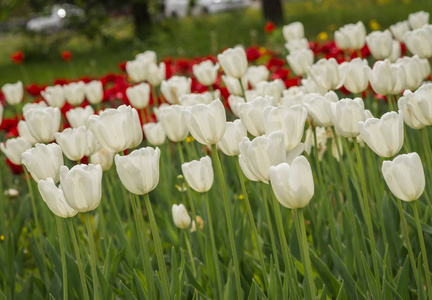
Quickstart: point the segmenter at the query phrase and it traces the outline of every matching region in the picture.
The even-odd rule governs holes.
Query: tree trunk
[[[271,21],[277,24],[283,24],[283,13],[281,0],[261,0],[264,19],[268,21]]]
[[[137,1],[132,4],[132,10],[133,18],[135,29],[135,33],[136,37],[143,38],[150,32],[151,25],[152,23],[151,16],[148,9],[148,1]]]

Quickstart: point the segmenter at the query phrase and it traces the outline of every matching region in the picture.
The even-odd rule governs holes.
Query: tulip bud
[[[364,24],[360,21],[355,24],[347,24],[335,31],[334,35],[336,44],[339,49],[351,49],[358,50],[362,48],[365,44],[366,30]]]
[[[405,85],[406,89],[413,90],[417,90],[423,82],[424,77],[424,73],[418,71],[423,69],[422,59],[420,59],[416,54],[412,57],[407,57],[399,58],[396,62],[396,64],[400,65],[405,74]]]
[[[302,76],[306,74],[309,66],[313,65],[314,59],[314,55],[311,49],[304,49],[302,50],[297,50],[290,52],[290,54],[286,56],[287,61],[291,68],[297,76]]]
[[[63,87],[65,97],[67,102],[73,106],[78,106],[83,102],[85,98],[86,86],[84,82],[82,81],[78,81],[80,82],[73,82],[68,84]]]
[[[302,50],[308,50],[309,48],[309,43],[307,39],[306,38],[302,38],[300,39],[295,39],[291,40],[285,44],[285,48],[291,53],[292,52]]]
[[[148,64],[157,62],[157,53],[151,50],[147,50],[142,53],[137,54],[135,57],[135,59],[144,63]]]
[[[147,140],[151,145],[158,146],[164,144],[164,143],[166,139],[166,135],[161,122],[156,123],[150,122],[152,123],[147,123],[143,125],[143,129],[145,136]]]
[[[333,126],[333,121],[331,113],[331,103],[337,103],[339,99],[336,93],[332,91],[330,91],[323,96],[316,94],[310,98],[308,102],[303,104],[308,111],[311,121],[311,122],[315,123],[320,126],[328,127]]]
[[[2,86],[2,91],[5,97],[6,102],[11,105],[16,105],[22,102],[23,100],[24,91],[22,82],[18,80],[18,82],[13,84],[9,83]]]
[[[130,87],[126,89],[126,94],[132,106],[138,109],[142,109],[148,106],[150,98],[150,85],[146,83],[140,83],[140,84]]]
[[[345,88],[352,93],[357,94],[355,93],[360,93],[366,90],[368,86],[369,82],[368,75],[370,71],[370,67],[368,65],[367,60],[363,60],[359,58],[355,58],[349,62],[344,62],[340,65],[339,70],[342,82]]]
[[[89,117],[88,122],[89,128],[103,148],[113,152],[119,152],[129,148],[137,147],[141,142],[143,137],[142,130],[136,109],[126,105],[122,105],[116,109],[107,109],[99,116],[93,115]]]
[[[425,185],[425,177],[422,163],[419,155],[415,152],[412,153],[399,155],[392,161],[384,161],[382,167],[383,176],[387,185],[392,193],[399,199],[406,201],[413,201],[418,199],[424,191]]]
[[[359,123],[359,130],[361,136],[369,147],[377,154],[382,157],[391,157],[398,153],[402,147],[404,139],[403,118],[401,111],[399,114],[393,111],[384,114],[381,119],[373,118],[368,118],[365,122],[361,121]]]
[[[24,117],[28,126],[29,131],[32,136],[39,142],[45,143],[53,141],[55,137],[55,133],[59,130],[60,126],[61,116],[59,108],[55,107],[49,107],[43,108],[32,109],[24,113]]]
[[[55,107],[62,108],[64,105],[66,101],[63,88],[61,85],[54,85],[56,86],[51,86],[47,87],[44,91],[41,91],[41,94],[45,100],[50,106]]]
[[[401,92],[405,85],[405,73],[401,65],[391,64],[389,60],[387,59],[383,61],[377,61],[374,65],[372,70],[368,73],[369,80],[374,91],[379,94],[384,95],[392,94],[396,94]]]
[[[133,151],[130,155],[121,156],[117,154],[115,157],[115,161],[117,172],[122,183],[129,192],[139,195],[143,195],[155,189],[159,181],[159,168],[160,148],[155,148],[148,147]]]
[[[393,41],[391,33],[388,29],[382,32],[380,31],[375,31],[366,36],[366,42],[370,51],[372,55],[375,59],[384,59],[389,57],[391,53],[392,49],[392,41]]]
[[[406,102],[406,106],[416,119],[420,122],[426,125],[432,125],[432,104],[430,100],[431,95],[432,91],[432,84],[430,83],[422,86],[414,92],[414,93],[408,90],[405,91],[403,97]]]
[[[189,227],[191,222],[191,219],[185,208],[183,204],[178,205],[174,204],[173,203],[172,210],[173,220],[175,225],[179,228],[181,229],[185,229]]]
[[[292,40],[304,38],[304,27],[302,23],[300,22],[294,22],[287,25],[283,26],[283,35],[286,41],[288,42]]]
[[[201,231],[204,227],[204,222],[202,218],[198,215],[197,214],[196,219],[198,226],[198,227]],[[198,229],[196,227],[195,220],[192,220],[192,224],[191,227],[190,232],[194,232]]]
[[[22,154],[22,164],[26,166],[27,169],[30,173],[35,181],[44,180],[48,178],[52,178],[56,184],[60,178],[60,168],[64,163],[63,156],[61,148],[58,144],[52,143],[47,145],[37,143],[33,148],[29,149]]]
[[[252,66],[248,67],[246,76],[251,85],[255,88],[259,82],[263,81],[267,81],[269,76],[270,72],[267,67],[263,65],[258,65],[260,66]]]
[[[276,166],[271,166],[269,172],[272,189],[276,197],[280,204],[290,209],[295,209],[302,208],[308,205],[314,194],[314,185],[312,172],[310,164],[304,156],[298,156],[290,165],[286,163],[282,163]]]
[[[321,59],[315,64],[308,68],[308,74],[319,88],[326,91],[340,89],[338,88],[342,85],[339,73],[339,66],[337,62],[333,57],[329,59]]]
[[[18,122],[18,125],[17,129],[20,137],[22,137],[28,141],[32,146],[36,144],[38,141],[32,136],[30,132],[26,121],[21,120],[21,121]]]
[[[247,132],[246,128],[242,124],[241,120],[238,119],[233,122],[226,122],[226,129],[224,134],[221,140],[216,145],[221,149],[223,153],[229,156],[235,156],[240,154],[239,145],[243,137],[247,137]]]
[[[126,66],[126,71],[128,75],[133,82],[141,82],[145,80],[147,76],[147,67],[148,63],[144,61],[141,61],[136,59],[136,60],[131,61],[127,61]]]
[[[92,115],[94,114],[94,109],[89,105],[88,104],[85,108],[79,107],[70,110],[66,112],[66,116],[69,123],[73,128],[78,128],[82,126],[88,126],[88,118]]]
[[[78,128],[72,129],[74,128],[68,128],[62,131],[55,134],[56,141],[61,147],[63,152],[67,158],[73,161],[77,161],[81,160],[84,156],[87,148],[87,143],[86,128],[83,126]]]
[[[347,98],[346,98],[334,103],[333,101],[330,105],[333,121],[337,134],[341,135],[348,138],[352,138],[360,135],[358,123],[365,120],[364,109],[364,101],[360,98],[356,98],[352,100]]]
[[[166,79],[166,66],[163,62],[158,65],[155,63],[150,63],[148,66],[147,73],[147,79],[150,84],[155,87],[160,85],[162,81]]]
[[[0,146],[1,151],[2,151],[11,162],[16,165],[21,165],[22,155],[24,152],[32,147],[30,143],[25,139],[23,137],[19,137],[17,138],[12,138],[8,139],[5,143],[1,143]]]
[[[85,94],[87,99],[89,103],[94,104],[99,104],[103,99],[103,94],[104,94],[102,82],[97,80],[93,80],[85,85]]]
[[[429,23],[429,13],[424,11],[417,11],[419,12],[409,14],[408,17],[408,22],[410,26],[412,29],[416,29],[420,28]]]
[[[428,25],[421,28],[415,29],[416,30],[406,32],[404,36],[404,41],[407,47],[410,52],[417,55],[421,58],[428,58],[432,57],[432,25]]]
[[[306,108],[300,105],[296,105],[289,108],[281,107],[272,107],[270,106],[266,107],[263,113],[265,133],[268,135],[273,132],[280,131],[284,132],[285,149],[288,151],[296,147],[300,142],[303,136],[304,129],[307,116],[307,112]]]
[[[218,73],[219,69],[219,65],[218,63],[214,64],[211,60],[206,60],[198,64],[193,65],[193,73],[196,78],[198,82],[206,86],[209,86],[214,84],[217,78]]]
[[[409,27],[408,22],[406,21],[400,21],[402,22],[398,22],[395,24],[390,26],[390,29],[393,35],[399,42],[403,42],[404,40],[404,34],[410,30]]]
[[[267,136],[256,137],[251,141],[246,137],[243,138],[239,146],[240,152],[248,169],[252,175],[251,178],[255,178],[267,184],[269,180],[269,170],[270,166],[279,164],[285,161],[285,148],[284,135],[282,131],[276,131]],[[245,176],[249,177],[245,172]]]
[[[159,109],[158,118],[162,124],[164,130],[167,136],[170,140],[174,142],[178,142],[182,141],[187,137],[189,132],[182,112],[184,108],[179,105],[173,105],[165,107]]]
[[[214,175],[212,166],[212,162],[209,156],[204,156],[199,161],[195,160],[182,164],[182,171],[185,178],[191,188],[198,192],[202,193],[206,192],[210,190],[213,184],[214,179]]]
[[[65,198],[62,190],[56,186],[52,178],[48,178],[45,180],[40,180],[38,183],[38,188],[42,198],[52,212],[56,215],[63,218],[69,218],[75,216],[78,212],[69,206]]]
[[[111,167],[112,166],[115,153],[107,150],[103,148],[100,149],[100,150],[94,153],[90,156],[90,160],[92,164],[99,165],[100,165],[103,171],[108,171]]]
[[[271,105],[269,100],[261,97],[258,97],[251,102],[247,103],[238,104],[237,109],[240,118],[243,124],[251,135],[255,136],[259,136],[265,133],[264,123],[263,112],[265,108]]]
[[[242,89],[239,80],[235,78],[228,76],[222,75],[222,79],[230,94],[233,95],[239,96],[243,96]],[[243,87],[246,91],[247,85],[247,78],[246,76],[241,79],[241,80]]]
[[[191,83],[192,83],[191,79],[183,76],[172,76],[170,79],[162,81],[161,87],[160,88],[163,95],[167,101],[171,104],[179,104],[179,99],[182,95],[191,93]]]
[[[230,48],[226,50],[222,54],[218,54],[217,58],[222,68],[227,76],[237,79],[241,78],[247,73],[248,63],[245,50],[241,47],[237,47],[235,48]]]
[[[76,165],[70,169],[64,165],[60,169],[60,182],[64,195],[66,201],[70,207],[79,212],[84,213],[96,209],[100,203],[102,191],[102,169],[100,165],[96,165],[88,164],[90,165],[80,164],[81,165]]]

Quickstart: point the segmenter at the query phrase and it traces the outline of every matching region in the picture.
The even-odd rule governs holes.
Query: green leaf
[[[321,292],[321,296],[320,294],[319,300],[326,300],[327,296],[327,289],[325,285],[324,285],[322,290]]]
[[[363,266],[364,271],[369,289],[373,297],[373,299],[380,299],[381,297],[380,289],[379,288],[379,284],[376,280],[368,265],[368,264],[362,252],[360,252],[360,254]]]
[[[421,300],[426,300],[426,297],[424,289],[424,285],[422,277],[422,259],[421,252],[418,256],[418,262],[417,269],[418,273],[417,280],[417,287],[418,299]]]
[[[130,300],[137,300],[137,299],[133,294],[126,286],[123,282],[124,281],[120,281],[120,283],[121,291],[122,291],[125,298],[123,299]]]
[[[139,299],[148,299],[148,295],[145,288],[145,282],[144,284],[145,279],[144,275],[138,270],[133,269],[133,277],[137,293]]]
[[[331,298],[335,297],[338,292],[340,288],[340,284],[339,282],[334,276],[328,267],[326,263],[321,260],[314,251],[310,248],[310,256],[312,264],[313,265],[315,270],[318,272],[320,279],[324,282],[326,287],[328,286],[329,288],[329,294]]]
[[[346,284],[345,283],[346,290],[351,300],[352,299],[358,299],[356,292],[356,283],[346,268],[345,264],[343,262],[335,252],[329,244],[330,253],[333,260],[334,261],[336,270],[337,270],[343,279]]]
[[[384,292],[381,294],[383,294],[382,297],[383,300],[388,299],[395,299],[404,300],[395,289],[391,286],[389,282],[384,278],[383,281],[384,282],[383,287],[383,291],[384,289],[385,286],[393,295],[393,297],[391,297],[391,294],[386,295]],[[405,299],[407,299],[406,297]],[[387,297],[384,297],[385,296]]]
[[[30,275],[24,284],[20,292],[17,294],[16,299],[31,299],[32,297],[33,278],[33,275]]]
[[[281,280],[279,275],[274,264],[270,269],[270,280],[269,284],[268,293],[269,299],[283,299],[282,291],[282,287]]]
[[[267,298],[265,294],[258,285],[255,280],[252,279],[252,283],[249,294],[248,299],[249,300],[256,300],[267,299]]]
[[[409,273],[410,267],[409,256],[407,256],[404,263],[402,268],[397,275],[397,282],[396,289],[403,299],[409,299],[410,297],[409,288],[409,284],[410,280]]]
[[[171,250],[171,280],[170,295],[170,299],[175,299],[176,292],[178,288],[179,284],[178,280],[179,278],[177,272],[177,260],[174,247],[172,247]]]
[[[344,281],[342,280],[340,288],[338,294],[336,298],[336,300],[340,300],[345,299],[347,298],[344,287]]]

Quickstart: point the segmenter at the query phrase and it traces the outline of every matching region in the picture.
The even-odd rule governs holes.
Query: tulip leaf
[[[252,279],[252,282],[248,298],[248,300],[258,300],[267,299],[266,295],[265,294],[258,285],[255,280]]]
[[[381,297],[380,289],[379,288],[379,284],[373,274],[369,267],[367,262],[363,254],[363,252],[360,252],[360,254],[363,266],[364,271],[369,289],[370,293],[371,292],[374,299],[380,299]]]
[[[416,220],[408,212],[404,210],[404,215],[408,223],[410,223],[411,226],[416,227]],[[432,226],[426,224],[420,220],[420,222],[421,228],[424,233],[432,234]]]
[[[33,276],[31,273],[30,275],[25,282],[22,287],[21,291],[16,295],[16,299],[30,299],[32,298],[33,288]]]
[[[330,245],[329,244],[330,253],[333,260],[335,264],[335,267],[346,284],[345,285],[347,292],[349,295],[350,299],[358,299],[356,292],[356,283],[346,268],[345,264],[343,262]]]
[[[409,289],[408,285],[410,281],[409,274],[410,267],[409,256],[406,256],[403,266],[395,278],[397,280],[396,285],[396,289],[399,295],[404,299],[408,299],[410,298],[409,293]]]
[[[383,300],[388,299],[397,299],[402,300],[405,298],[402,298],[398,292],[394,289],[388,281],[384,278],[383,281],[383,287],[382,298]],[[388,291],[388,293],[387,293],[383,290],[387,289]],[[407,299],[406,297],[405,299]]]
[[[320,300],[326,300],[327,296],[327,289],[325,285],[324,284],[322,291],[321,289],[321,293],[319,299]]]
[[[424,285],[422,277],[422,270],[423,268],[422,263],[422,259],[421,252],[418,256],[418,260],[417,269],[418,273],[417,278],[417,295],[419,300],[426,300],[426,297],[424,289]]]
[[[124,299],[129,300],[137,300],[137,299],[124,283],[120,279],[120,284],[121,290],[123,293]]]
[[[334,276],[330,270],[327,264],[320,259],[314,251],[310,247],[310,256],[311,262],[313,266],[316,271],[320,275],[319,277],[325,284],[326,290],[328,285],[329,289],[329,293],[330,297],[334,297],[336,295],[340,288],[340,284],[339,282]]]
[[[272,265],[270,269],[270,279],[268,291],[268,295],[269,299],[283,299],[281,279],[280,278],[279,273],[274,265]]]
[[[148,295],[146,291],[145,290],[145,285],[143,281],[145,281],[144,275],[138,270],[133,269],[133,277],[135,285],[137,291],[138,299],[148,299]]]
[[[347,298],[344,286],[344,281],[342,280],[339,291],[337,295],[336,300],[346,299]]]

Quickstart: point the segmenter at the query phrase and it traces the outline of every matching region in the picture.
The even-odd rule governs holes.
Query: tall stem
[[[65,253],[65,238],[64,234],[63,225],[61,224],[60,217],[56,216],[55,218],[56,220],[56,224],[59,236],[60,249],[62,266],[63,287],[63,299],[66,300],[68,299],[68,284],[67,269]]]
[[[161,280],[162,290],[164,295],[163,299],[169,299],[169,282],[168,275],[165,262],[163,255],[163,251],[158,228],[154,214],[152,208],[148,194],[144,194],[144,198],[147,211],[149,216],[152,235],[154,240],[155,247],[158,265],[161,276]]]
[[[91,261],[91,265],[93,281],[93,299],[97,300],[101,298],[99,294],[99,283],[97,271],[97,258],[96,247],[94,239],[92,227],[91,223],[90,214],[89,212],[88,212],[84,214],[88,237],[90,249]]]
[[[190,258],[192,269],[194,277],[196,277],[196,270],[194,258],[188,235],[188,232],[186,230],[182,230],[184,234],[185,241],[187,250]]]
[[[240,271],[238,258],[236,249],[235,244],[233,228],[230,210],[227,194],[226,187],[221,164],[219,158],[216,145],[212,145],[211,148],[212,159],[215,165],[217,175],[219,180],[219,184],[222,191],[222,195],[227,222],[229,238],[235,273],[235,280],[237,288],[237,295],[238,299],[242,299],[241,285],[240,278]]]
[[[242,95],[245,100],[246,101],[245,89],[243,85],[242,81],[239,77],[238,81],[239,79],[239,83],[242,91]]]
[[[432,298],[432,287],[431,283],[429,267],[428,260],[428,256],[426,250],[423,234],[421,227],[420,220],[417,207],[417,201],[413,201],[412,203],[411,201],[411,206],[414,213],[419,240],[421,249],[421,252],[423,260],[423,266],[424,268],[426,281],[428,297],[431,300]]]
[[[81,259],[80,250],[77,240],[76,235],[74,228],[73,222],[71,218],[70,217],[67,221],[74,248],[75,254],[77,261],[78,269],[80,277],[81,284],[83,292],[84,300],[90,300],[86,283],[85,277],[85,273],[83,268],[83,264]]]
[[[223,290],[221,274],[220,275],[219,261],[217,255],[217,250],[214,236],[214,232],[212,220],[211,215],[211,211],[207,193],[203,193],[204,201],[205,201],[206,209],[207,216],[211,242],[213,259],[214,267],[216,274],[217,285],[218,287],[219,299],[223,298]],[[198,226],[198,224],[195,225]]]

